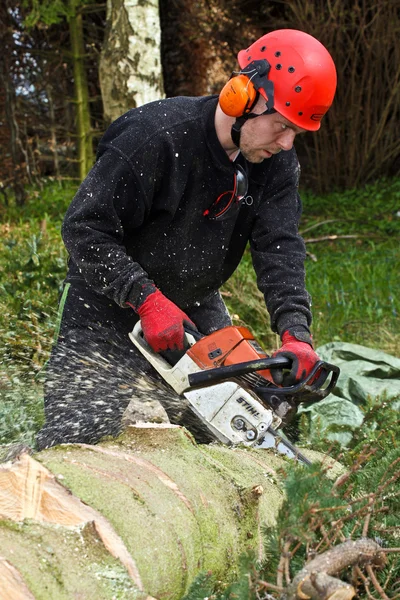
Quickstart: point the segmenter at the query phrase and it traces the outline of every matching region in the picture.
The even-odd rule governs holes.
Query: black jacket
[[[202,214],[223,192],[233,188],[234,166],[219,142],[215,131],[214,120],[217,97],[179,97],[154,102],[130,111],[119,118],[109,127],[99,145],[96,163],[80,187],[65,216],[62,232],[66,247],[70,255],[69,277],[83,277],[91,288],[125,307],[127,301],[137,307],[148,293],[150,280],[170,299],[190,314],[192,309],[210,301],[222,312],[224,307],[217,290],[235,271],[249,240],[259,288],[263,292],[271,319],[272,330],[281,332],[290,326],[300,324],[308,326],[311,320],[309,298],[304,285],[305,245],[298,233],[301,204],[298,192],[299,166],[295,151],[282,152],[258,164],[245,164],[249,177],[248,195],[254,199],[242,204],[238,214],[225,221],[211,221]]]

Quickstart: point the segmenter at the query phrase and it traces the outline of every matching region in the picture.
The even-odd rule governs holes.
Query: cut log
[[[26,585],[17,569],[10,563],[2,557],[0,555],[0,598],[18,600],[36,600]]]
[[[235,578],[238,560],[243,551],[254,550],[262,554],[260,525],[273,525],[283,497],[276,471],[286,460],[270,451],[211,445],[197,445],[187,430],[176,426],[151,424],[151,427],[130,427],[120,438],[94,446],[79,444],[58,446],[31,456],[23,454],[14,461],[0,465],[0,546],[3,563],[12,575],[9,584],[26,590],[26,598],[71,599],[146,598],[181,599],[199,572],[210,571],[218,578],[226,581]],[[3,593],[0,599],[14,597]]]

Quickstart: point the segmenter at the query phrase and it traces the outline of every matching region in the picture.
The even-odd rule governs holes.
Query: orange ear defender
[[[249,112],[252,108],[257,98],[257,90],[247,75],[241,74],[230,79],[225,85],[219,95],[219,102],[222,110],[226,115],[234,117],[239,117]]]
[[[253,61],[241,69],[240,74],[230,79],[220,93],[219,100],[221,108],[225,114],[236,118],[247,117],[254,106],[259,92],[266,100],[267,112],[273,112],[274,102],[274,89],[273,82],[267,78],[271,67],[269,62],[264,59]]]

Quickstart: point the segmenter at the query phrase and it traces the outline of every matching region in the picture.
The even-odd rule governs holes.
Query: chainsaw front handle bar
[[[263,358],[227,366],[210,369],[194,373],[188,375],[188,380],[191,387],[200,387],[212,383],[219,382],[250,373],[263,370],[280,369],[290,369],[292,362],[290,359],[278,356],[271,358]],[[271,391],[271,387],[276,395],[296,395],[304,393],[310,395],[310,399],[315,395],[316,399],[321,399],[327,396],[335,386],[341,370],[335,365],[322,361],[318,361],[306,378],[295,385],[289,387],[262,386],[257,387],[254,391]],[[321,388],[328,378],[331,374],[330,380],[326,388],[322,389]]]
[[[274,395],[302,395],[302,402],[320,400],[328,396],[335,387],[340,374],[340,369],[335,365],[322,361],[318,361],[307,376],[307,377],[295,385],[287,387],[278,387],[274,388]],[[269,386],[260,386],[255,390],[261,392],[266,390],[270,391]],[[322,387],[330,375],[330,380],[325,388]]]
[[[283,357],[277,357],[273,358],[262,358],[226,366],[217,367],[212,369],[208,369],[188,375],[189,383],[193,388],[203,384],[207,384],[211,382],[219,382],[227,379],[262,370],[269,370],[275,368],[285,368],[289,369],[292,363],[290,359]]]

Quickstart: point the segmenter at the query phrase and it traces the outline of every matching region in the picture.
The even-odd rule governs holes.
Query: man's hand
[[[184,329],[185,326],[197,330],[196,326],[182,310],[165,296],[158,290],[154,291],[146,299],[136,310],[140,317],[143,334],[147,342],[155,352],[159,352],[167,350],[184,350],[184,338],[185,334]]]
[[[320,359],[313,349],[311,335],[305,331],[297,331],[289,329],[284,332],[282,336],[282,347],[274,353],[273,357],[280,355],[292,360],[292,366],[290,372],[285,372],[281,369],[271,369],[271,373],[274,381],[277,385],[291,386],[303,379],[308,375],[314,366]]]

